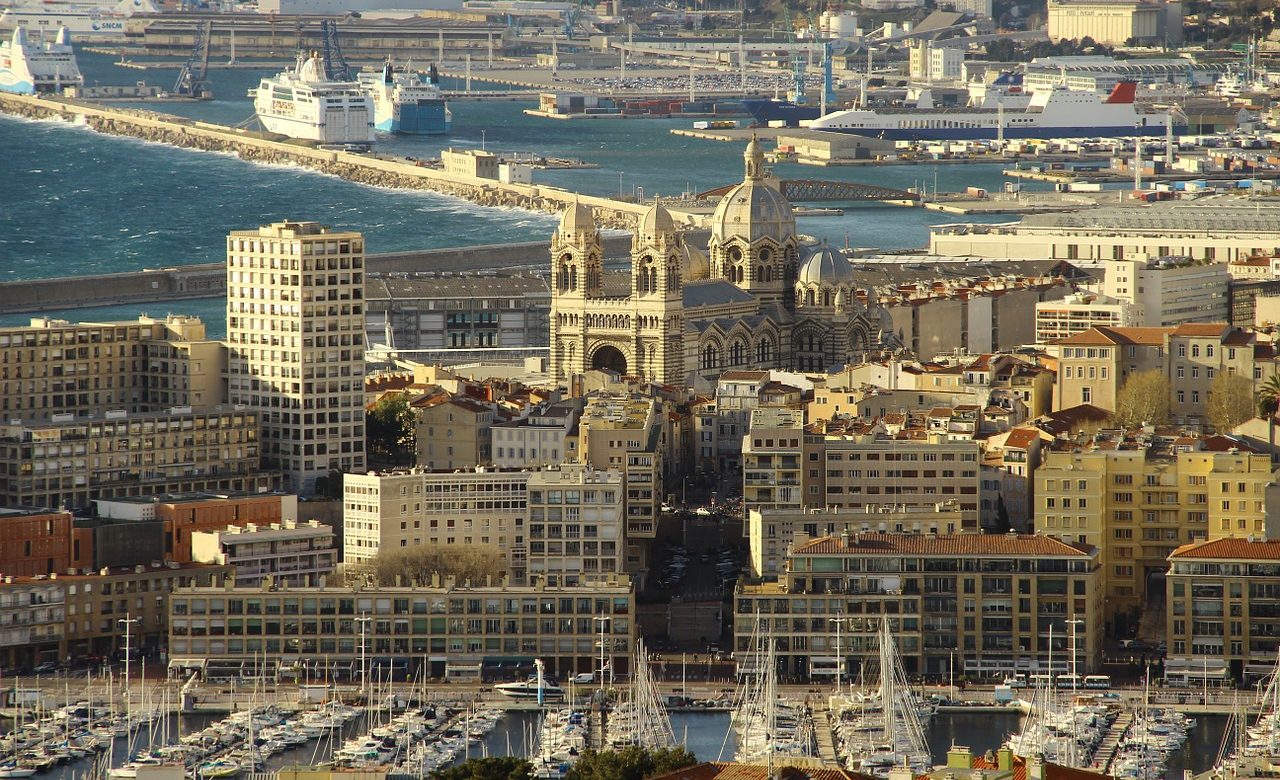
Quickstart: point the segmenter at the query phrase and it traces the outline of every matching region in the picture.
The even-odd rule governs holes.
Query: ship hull
[[[798,105],[790,101],[770,99],[743,100],[742,104],[745,111],[751,115],[755,123],[759,125],[767,125],[772,122],[783,121],[790,127],[795,127],[804,121],[810,121],[818,119],[821,114],[820,107]]]
[[[28,95],[36,93],[34,82],[8,68],[0,68],[0,92],[15,94],[24,94]]]
[[[1089,137],[1112,138],[1143,137],[1163,137],[1167,134],[1165,125],[1135,126],[1042,126],[1004,127],[1003,138],[1010,139],[1082,138]],[[1001,136],[997,128],[811,128],[823,132],[849,134],[891,141],[939,141],[996,140]],[[1186,124],[1174,124],[1174,135],[1184,135],[1187,131]]]
[[[450,117],[445,100],[434,101],[428,100],[414,103],[406,103],[384,109],[384,104],[379,102],[375,127],[379,132],[415,135],[440,135],[448,133],[451,127]]]

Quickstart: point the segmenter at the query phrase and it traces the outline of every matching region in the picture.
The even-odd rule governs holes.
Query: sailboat
[[[17,687],[15,677],[15,685],[13,693],[16,712],[13,729],[9,736],[12,746],[12,755],[0,765],[0,778],[27,778],[32,776],[36,773],[36,769],[32,767],[21,765],[18,760],[19,746],[19,735],[23,722],[22,698]]]
[[[840,709],[836,729],[840,752],[849,768],[886,778],[891,768],[907,766],[918,775],[932,770],[932,760],[921,721],[928,712],[910,689],[890,627],[889,618],[884,616],[879,634],[879,660],[880,678],[877,691],[859,701],[849,701]]]
[[[615,748],[634,745],[652,750],[672,747],[676,741],[667,711],[660,698],[648,661],[648,652],[644,642],[639,640],[635,655],[633,681],[631,699],[618,705],[609,714],[607,723],[608,741]]]
[[[740,763],[771,763],[775,756],[809,756],[813,754],[814,737],[811,713],[805,707],[780,699],[777,687],[777,661],[775,641],[770,634],[761,634],[758,617],[752,639],[757,664],[752,674],[746,676],[741,691],[741,699],[732,716],[731,727],[737,737],[736,761]]]

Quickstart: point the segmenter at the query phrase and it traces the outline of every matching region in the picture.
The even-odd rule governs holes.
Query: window
[[[1081,390],[1081,395],[1082,403],[1092,403],[1092,392],[1091,387],[1083,387]]]

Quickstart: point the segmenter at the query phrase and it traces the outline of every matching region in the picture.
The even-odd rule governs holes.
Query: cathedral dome
[[[710,278],[710,265],[707,255],[696,248],[686,243],[684,249],[684,259],[681,277],[684,282],[703,280]]]
[[[798,269],[797,283],[805,285],[850,285],[854,283],[854,275],[852,266],[847,258],[825,243],[812,249]]]
[[[642,240],[651,241],[659,236],[676,234],[677,230],[674,220],[668,210],[657,202],[641,216],[638,227],[638,234]]]
[[[736,237],[752,243],[764,238],[770,238],[781,244],[795,235],[795,219],[792,207],[775,184],[766,178],[763,162],[763,152],[754,137],[743,154],[746,174],[743,182],[729,190],[720,200],[713,215],[711,228],[713,241],[723,242]]]
[[[596,228],[592,209],[576,200],[563,212],[558,230],[562,235],[569,235],[581,233],[594,233]]]

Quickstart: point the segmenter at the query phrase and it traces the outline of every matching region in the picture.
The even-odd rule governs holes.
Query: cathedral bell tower
[[[591,209],[576,201],[565,210],[551,241],[551,266],[550,369],[557,378],[566,379],[585,370],[587,303],[602,296],[603,245]]]

